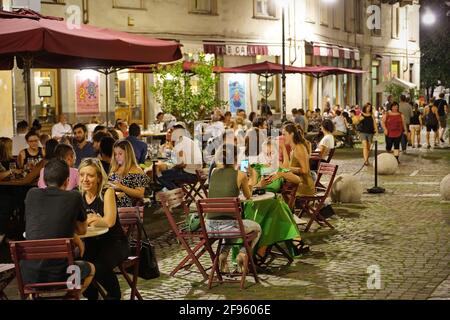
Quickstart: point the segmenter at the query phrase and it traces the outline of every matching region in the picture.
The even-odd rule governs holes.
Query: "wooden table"
[[[276,195],[274,195],[276,194],[271,192],[267,192],[263,195],[253,195],[251,200],[244,199],[246,198],[242,195],[240,195],[240,200],[244,202],[251,201],[255,202],[262,201],[270,199],[274,199]]]
[[[88,227],[87,232],[85,235],[80,235],[79,237],[83,239],[86,238],[90,238],[99,236],[105,234],[109,231],[109,228],[105,227]]]

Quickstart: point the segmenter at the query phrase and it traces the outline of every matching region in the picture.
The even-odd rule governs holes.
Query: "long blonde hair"
[[[108,177],[99,159],[93,158],[85,158],[81,163],[78,170],[80,172],[83,168],[88,167],[92,167],[95,169],[97,176],[99,183],[98,181],[97,190],[97,196],[99,196],[103,201],[103,192],[102,192],[105,187],[105,186],[108,181]],[[79,188],[84,197],[85,191],[82,190],[81,182]]]
[[[12,159],[13,159],[12,152],[12,139],[5,137],[1,137],[0,140],[0,161],[8,161]]]
[[[125,162],[123,166],[124,167],[123,174],[125,175],[129,173],[132,167],[138,167],[138,166],[135,154],[131,144],[129,141],[123,139],[123,140],[116,141],[113,147],[113,150],[117,148],[119,148],[125,151]],[[112,159],[111,164],[110,175],[116,173],[119,168],[120,167],[115,158],[114,153]]]

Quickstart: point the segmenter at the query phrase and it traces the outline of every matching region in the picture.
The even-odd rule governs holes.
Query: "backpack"
[[[436,126],[438,125],[438,121],[437,117],[433,111],[432,113],[432,109],[431,107],[428,113],[425,118],[425,122],[427,126]]]

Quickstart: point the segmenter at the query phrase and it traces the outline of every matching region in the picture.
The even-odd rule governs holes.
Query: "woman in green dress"
[[[238,151],[236,146],[232,145],[223,145],[222,150],[222,157],[221,162],[218,167],[212,172],[209,184],[209,198],[225,198],[230,197],[235,198],[239,197],[240,191],[242,191],[246,199],[251,199],[252,193],[249,187],[248,178],[246,174],[236,169],[238,167],[237,158]],[[231,220],[229,215],[217,213],[210,213],[206,215],[205,223],[208,231],[222,231],[226,232],[232,230],[236,230],[237,226],[236,220]],[[250,220],[244,218],[243,222],[246,233],[257,232],[257,237],[251,242],[251,247],[254,248],[258,242],[261,235],[261,227],[257,222]],[[223,247],[219,258],[221,272],[228,272],[227,259],[232,245],[228,244]],[[247,271],[249,258],[246,253],[245,248],[241,248],[241,250],[237,257],[237,262],[243,272]]]

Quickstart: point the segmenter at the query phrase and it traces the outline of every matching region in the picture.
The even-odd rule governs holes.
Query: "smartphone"
[[[250,160],[242,160],[241,162],[240,169],[242,172],[247,173],[248,173],[249,161]]]

